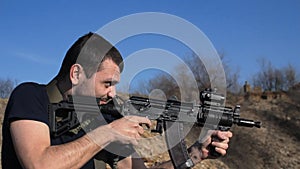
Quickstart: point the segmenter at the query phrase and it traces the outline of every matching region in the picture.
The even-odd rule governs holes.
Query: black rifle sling
[[[184,139],[183,132],[183,124],[178,122],[168,121],[164,121],[164,128],[166,140],[170,157],[172,162],[175,169],[188,169],[194,166],[194,165],[191,159],[190,159]]]

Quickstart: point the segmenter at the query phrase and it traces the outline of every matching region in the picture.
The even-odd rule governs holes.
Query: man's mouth
[[[112,98],[99,98],[99,100],[98,100],[101,106],[101,104],[106,104],[112,100]]]

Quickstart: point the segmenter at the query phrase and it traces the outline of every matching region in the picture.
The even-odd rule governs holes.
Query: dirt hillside
[[[262,128],[258,129],[248,129],[237,127],[233,127],[234,136],[231,141],[230,148],[226,157],[221,160],[231,168],[243,168],[247,169],[254,168],[300,168],[300,129],[299,131],[300,123],[300,117],[299,119],[300,112],[299,91],[297,97],[295,97],[296,93],[292,93],[293,97],[283,98],[285,99],[265,100],[260,100],[257,102],[243,101],[241,105],[243,109],[242,113],[244,117],[262,120]]]

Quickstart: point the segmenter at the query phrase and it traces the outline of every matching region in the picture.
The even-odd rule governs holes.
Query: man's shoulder
[[[40,84],[33,82],[25,82],[20,84],[19,84],[13,91],[10,97],[10,99],[23,98],[21,99],[28,98],[44,98],[44,97],[46,93],[46,86],[44,84]]]
[[[14,89],[13,93],[19,93],[35,91],[36,92],[40,90],[43,90],[45,87],[45,85],[36,83],[34,82],[25,82],[20,84]]]
[[[15,88],[18,89],[25,89],[36,88],[46,86],[43,84],[39,84],[35,82],[24,82],[20,84]]]

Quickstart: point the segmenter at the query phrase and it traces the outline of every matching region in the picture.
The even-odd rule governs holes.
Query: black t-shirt
[[[4,118],[2,132],[3,138],[1,159],[2,163],[2,169],[22,169],[13,146],[10,130],[10,123],[17,120],[33,120],[43,122],[49,126],[48,113],[48,105],[50,102],[47,95],[46,86],[34,83],[23,83],[17,87],[12,93],[7,105]],[[76,135],[74,134],[66,134],[56,138],[51,138],[51,145],[57,145],[69,142],[74,140],[84,135],[83,130]],[[94,165],[93,160],[89,160],[81,169],[93,169]]]

